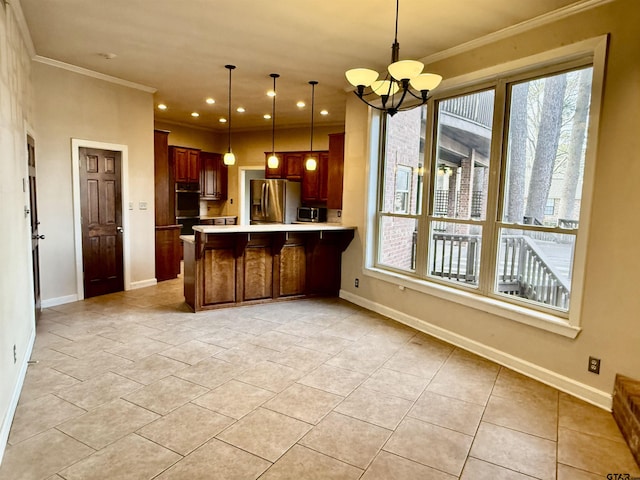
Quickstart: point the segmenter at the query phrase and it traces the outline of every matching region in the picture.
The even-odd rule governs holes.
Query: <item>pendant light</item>
[[[310,147],[310,151],[305,162],[305,169],[309,171],[315,171],[317,168],[317,159],[313,152],[313,142],[314,120],[314,114],[315,92],[315,86],[319,83],[316,81],[310,81],[308,82],[312,87],[312,92],[311,115],[311,124]]]
[[[278,168],[279,164],[279,160],[275,153],[275,116],[276,94],[276,79],[279,78],[279,74],[273,73],[269,76],[273,78],[273,90],[267,94],[272,96],[272,152],[267,161],[267,165],[269,169],[274,169]]]
[[[229,70],[228,100],[228,150],[225,154],[223,158],[223,163],[228,166],[234,165],[236,160],[234,155],[231,150],[231,79],[232,71],[237,67],[234,65],[225,65],[225,68]]]

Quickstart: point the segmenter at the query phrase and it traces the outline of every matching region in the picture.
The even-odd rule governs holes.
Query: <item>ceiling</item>
[[[389,61],[394,32],[395,1],[391,0],[103,0],[20,0],[37,55],[157,89],[153,101],[169,106],[165,111],[156,110],[156,119],[220,130],[228,128],[218,120],[227,115],[228,73],[224,64],[234,64],[232,87],[232,128],[240,130],[271,128],[271,122],[262,117],[271,111],[271,100],[265,93],[274,85],[269,73],[280,73],[277,85],[276,126],[280,127],[310,125],[311,80],[317,80],[314,123],[318,125],[344,124],[345,97],[351,94],[343,72],[350,68],[364,66],[383,71]],[[420,59],[569,5],[587,1],[561,0],[401,0],[398,35],[401,58]],[[300,100],[307,101],[307,108],[299,109],[295,104]],[[207,96],[216,99],[214,106],[204,103]],[[235,113],[236,106],[244,106],[246,113]],[[319,116],[320,109],[328,109],[329,115]],[[193,110],[201,113],[197,119],[190,116]],[[105,58],[105,54],[115,54],[115,58]]]

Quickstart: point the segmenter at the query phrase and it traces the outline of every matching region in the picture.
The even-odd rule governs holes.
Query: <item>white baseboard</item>
[[[153,279],[149,279],[135,282],[131,282],[129,286],[129,290],[131,290],[148,287],[157,285],[157,279],[155,278],[151,278]]]
[[[476,341],[386,306],[344,290],[340,290],[339,297],[355,304],[385,316],[456,346],[502,365],[541,382],[611,412],[612,404],[612,396],[606,392],[599,390],[570,378]]]
[[[66,296],[42,300],[41,303],[42,308],[48,308],[53,307],[64,304],[73,302],[78,301],[79,298],[77,294],[69,295]]]
[[[26,375],[28,366],[28,362],[31,356],[35,340],[35,326],[32,331],[31,336],[28,342],[25,354],[22,359],[22,363],[9,405],[4,417],[0,430],[0,465],[1,463],[7,446],[9,435],[13,420],[20,396]]]

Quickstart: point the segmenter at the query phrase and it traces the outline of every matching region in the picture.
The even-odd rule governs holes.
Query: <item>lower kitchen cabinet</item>
[[[163,281],[176,278],[180,272],[180,263],[182,256],[182,252],[181,243],[179,238],[180,234],[181,225],[155,226],[155,255],[156,277],[156,281]]]

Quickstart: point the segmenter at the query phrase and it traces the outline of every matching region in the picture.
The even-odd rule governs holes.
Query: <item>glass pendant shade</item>
[[[442,76],[435,74],[428,73],[424,73],[415,78],[410,80],[410,85],[415,89],[420,91],[429,90],[429,91],[435,89],[439,85],[442,80]]]
[[[350,84],[357,87],[361,85],[367,87],[377,80],[379,74],[375,71],[370,69],[362,68],[355,68],[347,71],[345,75]]]
[[[234,165],[236,160],[235,157],[235,155],[231,152],[227,152],[226,154],[225,152],[223,159],[223,163],[228,166]]]
[[[305,162],[305,169],[309,171],[315,171],[317,168],[317,160],[313,157],[308,157]]]
[[[392,63],[388,67],[388,71],[394,79],[399,80],[409,79],[410,80],[419,76],[424,68],[424,64],[422,62],[411,60],[403,60]]]
[[[268,157],[267,162],[268,168],[273,169],[274,169],[278,168],[279,164],[279,160],[277,156],[276,155],[272,155]]]
[[[390,96],[393,95],[399,91],[399,87],[397,83],[387,80],[379,80],[374,82],[371,86],[371,88],[376,95],[381,96],[386,95]]]

